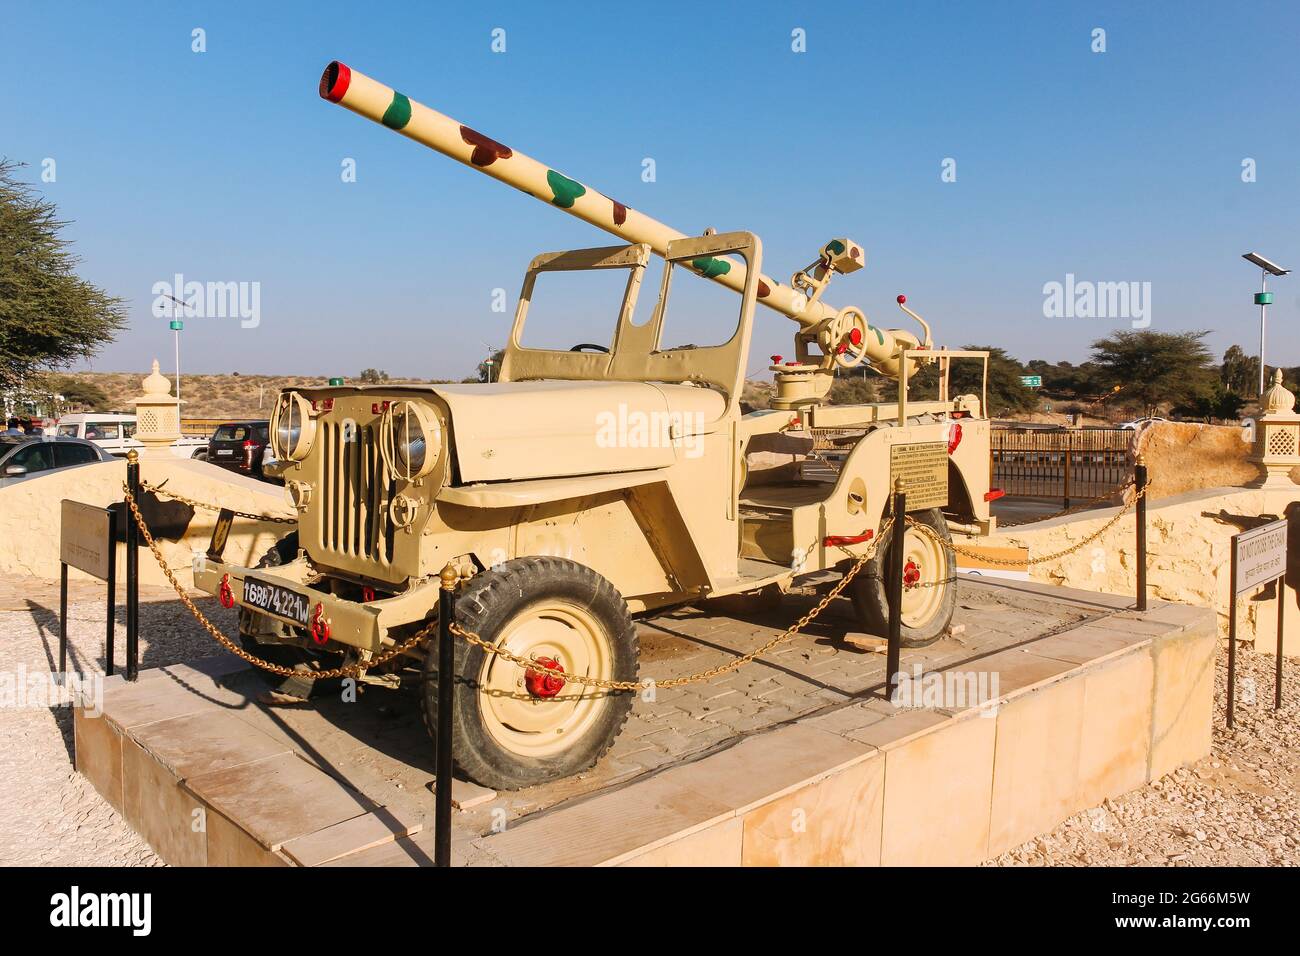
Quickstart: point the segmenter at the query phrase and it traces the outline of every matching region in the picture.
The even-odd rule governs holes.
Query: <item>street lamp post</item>
[[[1267,305],[1272,303],[1272,293],[1267,292],[1267,279],[1270,274],[1279,277],[1289,274],[1290,270],[1281,267],[1254,252],[1243,255],[1243,258],[1261,268],[1261,291],[1254,296],[1254,303],[1260,306],[1261,312],[1258,397],[1262,398],[1264,392],[1266,380],[1265,351],[1266,339],[1266,315]]]
[[[184,329],[182,320],[177,319],[173,319],[169,321],[169,326],[174,333],[175,347],[175,364],[176,396],[178,401],[180,399],[181,387],[181,379],[179,353],[179,332]]]

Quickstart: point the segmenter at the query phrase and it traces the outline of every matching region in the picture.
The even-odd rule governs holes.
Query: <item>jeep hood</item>
[[[432,389],[449,406],[454,446],[462,482],[530,479],[641,470],[666,466],[698,449],[692,440],[711,430],[726,408],[722,395],[710,389],[686,385],[627,382],[584,382],[540,381],[438,385]]]

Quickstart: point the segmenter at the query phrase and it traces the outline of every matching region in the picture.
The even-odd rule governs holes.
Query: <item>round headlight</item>
[[[300,461],[305,457],[311,445],[315,424],[310,414],[310,407],[306,399],[297,392],[286,392],[279,397],[272,426],[272,451],[277,459]]]
[[[441,448],[441,423],[432,411],[414,403],[399,401],[392,404],[387,411],[382,430],[382,447],[389,465],[397,478],[410,481],[423,477],[433,471],[439,460]]]

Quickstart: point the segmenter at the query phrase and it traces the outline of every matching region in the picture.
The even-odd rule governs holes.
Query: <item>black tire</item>
[[[948,630],[955,609],[956,589],[953,580],[956,570],[955,557],[950,548],[951,540],[946,521],[940,509],[933,509],[908,515],[914,520],[928,526],[936,532],[943,543],[943,555],[940,573],[945,583],[939,586],[941,597],[924,622],[910,622],[905,618],[901,626],[901,645],[907,647],[923,647],[935,642]],[[888,533],[883,536],[873,557],[849,586],[850,599],[866,632],[881,636],[888,635],[889,615],[884,579],[885,564],[895,528],[891,526]]]
[[[457,637],[455,644],[456,680],[453,729],[453,755],[455,763],[472,781],[497,790],[514,790],[570,776],[593,766],[615,741],[633,704],[631,692],[603,692],[567,682],[562,694],[583,695],[588,716],[577,737],[560,751],[539,756],[504,745],[489,726],[498,727],[494,698],[529,699],[488,692],[481,682],[492,675],[522,679],[523,669],[477,647]],[[608,581],[591,569],[570,560],[551,557],[529,557],[512,560],[473,577],[456,601],[456,620],[463,629],[493,642],[521,616],[555,602],[581,609],[598,628],[610,659],[609,677],[616,680],[636,680],[640,640],[623,598]],[[426,725],[433,740],[437,741],[437,642],[430,642],[426,654],[421,697]],[[499,666],[509,670],[493,672]]]

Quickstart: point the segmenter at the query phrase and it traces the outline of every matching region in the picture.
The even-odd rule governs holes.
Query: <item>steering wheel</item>
[[[606,347],[597,344],[589,343],[580,343],[573,346],[568,350],[571,352],[580,352],[588,350],[608,354],[610,350]]]
[[[849,369],[860,365],[867,356],[866,341],[869,330],[869,325],[863,312],[853,306],[843,308],[818,339],[824,354],[831,355],[835,364],[840,368]]]

